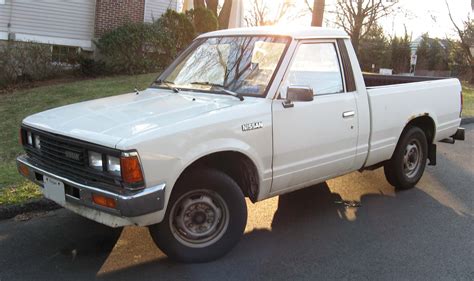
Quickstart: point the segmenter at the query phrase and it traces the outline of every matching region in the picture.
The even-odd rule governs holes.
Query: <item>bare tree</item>
[[[316,26],[321,27],[323,22],[324,13],[325,7],[325,0],[314,0],[313,6],[311,6],[308,0],[304,0],[306,5],[311,13],[312,13],[312,17],[311,26]]]
[[[467,62],[471,69],[471,79],[470,83],[474,85],[474,60],[473,56],[471,52],[471,48],[474,47],[474,24],[469,15],[467,20],[463,21],[463,26],[462,28],[457,24],[453,18],[448,2],[445,0],[448,12],[449,17],[459,37],[460,41],[460,46],[463,51],[464,55],[466,58]]]
[[[206,1],[204,0],[193,0],[193,3],[194,7],[206,7]]]
[[[217,12],[218,6],[218,2],[220,1],[216,0],[206,0],[207,8],[211,10],[217,18],[218,15]]]
[[[284,1],[280,3],[276,10],[270,9],[269,5],[275,4],[273,2],[264,0],[252,0],[252,7],[247,14],[244,19],[248,26],[258,26],[273,25],[277,23],[284,18],[291,19],[298,17],[299,13],[295,11],[291,11],[296,7],[293,1]]]
[[[265,2],[261,0],[253,0],[252,3],[252,7],[251,9],[245,17],[244,19],[246,22],[248,26],[259,26],[270,25],[273,23],[269,22],[268,15],[269,9]]]
[[[225,0],[223,5],[219,13],[218,12],[218,0],[193,0],[194,7],[205,7],[211,10],[218,19],[220,29],[224,29],[228,28],[229,19],[232,5],[232,0]]]
[[[230,15],[231,10],[232,6],[232,0],[225,0],[225,1],[220,12],[218,17],[219,27],[220,29],[224,29],[228,28]]]
[[[393,8],[398,2],[398,0],[337,0],[336,5],[336,20],[335,24],[345,30],[351,38],[352,43],[357,54],[359,49],[359,42],[365,38],[370,30],[372,29],[380,18],[388,15],[393,12]]]

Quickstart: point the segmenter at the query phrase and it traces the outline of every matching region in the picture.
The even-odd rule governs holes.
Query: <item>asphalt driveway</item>
[[[466,125],[468,141],[452,144],[438,144],[438,167],[428,167],[424,177],[415,189],[397,193],[386,182],[381,169],[361,174],[355,173],[306,189],[255,204],[248,203],[249,211],[248,225],[243,239],[230,254],[217,261],[204,264],[178,264],[168,260],[152,242],[146,228],[132,227],[113,229],[91,222],[65,210],[42,213],[0,221],[0,280],[80,280],[96,278],[105,279],[166,280],[403,280],[474,280],[474,124]],[[357,204],[344,204],[344,200],[361,202]]]

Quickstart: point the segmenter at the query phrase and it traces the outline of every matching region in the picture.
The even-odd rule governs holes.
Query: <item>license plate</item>
[[[43,178],[44,186],[43,193],[45,197],[56,202],[57,203],[61,205],[65,205],[65,192],[64,183],[55,179],[45,176]]]

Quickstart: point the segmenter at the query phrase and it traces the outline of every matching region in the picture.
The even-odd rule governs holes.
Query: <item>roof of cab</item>
[[[318,38],[349,38],[349,36],[343,31],[336,29],[317,27],[293,27],[271,26],[263,26],[259,27],[254,27],[236,28],[220,30],[202,34],[198,38],[224,36],[253,35],[268,35],[289,36],[295,39]]]

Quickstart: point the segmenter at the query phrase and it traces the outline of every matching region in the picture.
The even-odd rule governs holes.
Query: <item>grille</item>
[[[46,169],[66,178],[85,184],[92,184],[98,186],[107,188],[121,186],[121,181],[120,177],[93,169],[88,166],[88,148],[92,144],[87,144],[81,145],[79,141],[43,132],[33,131],[32,136],[39,135],[40,139],[40,149],[26,145],[24,146],[28,156]],[[102,152],[97,148],[92,149],[97,152]]]
[[[49,160],[57,162],[58,164],[62,164],[73,167],[81,167],[86,165],[85,159],[86,151],[82,148],[77,146],[73,146],[69,144],[55,140],[51,138],[43,136],[40,136],[41,143],[41,147],[39,150],[41,156]]]

